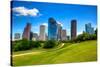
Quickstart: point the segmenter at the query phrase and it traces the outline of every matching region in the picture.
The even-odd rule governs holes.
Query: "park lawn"
[[[78,43],[71,43],[73,44],[65,43],[65,44],[62,48],[56,49],[58,48],[49,49],[45,49],[47,50],[41,49],[40,49],[36,51],[41,53],[33,54],[26,55],[20,56],[12,57],[12,62],[14,66],[23,65],[30,65],[45,64],[53,64],[64,63],[79,62],[83,62],[96,61],[97,59],[97,42],[96,40],[92,40],[90,41],[86,41]],[[29,50],[29,52],[34,52],[30,50]],[[21,51],[17,52],[20,53],[20,52]],[[70,46],[67,46],[68,45]],[[27,51],[26,52],[27,54]]]

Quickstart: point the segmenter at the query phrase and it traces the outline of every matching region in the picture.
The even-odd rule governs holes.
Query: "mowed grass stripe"
[[[64,48],[57,49],[55,50],[53,49],[49,51],[44,52],[37,54],[31,54],[17,57],[13,57],[13,64],[16,65],[29,65],[44,64],[49,64],[60,63],[64,63],[69,62],[67,63],[72,62],[77,62],[92,61],[96,61],[97,59],[97,41],[95,40],[91,40],[93,41],[87,41],[79,43],[71,44],[67,44],[67,43],[62,47]],[[41,48],[40,53],[42,50]]]

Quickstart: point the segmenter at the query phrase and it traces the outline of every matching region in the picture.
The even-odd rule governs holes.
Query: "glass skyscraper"
[[[94,29],[95,28],[91,27],[91,23],[87,23],[89,24],[85,24],[85,27],[86,33],[90,34],[94,34]]]
[[[57,40],[57,31],[58,33],[57,27],[57,23],[55,19],[51,17],[50,19],[49,17],[48,24],[48,40]]]

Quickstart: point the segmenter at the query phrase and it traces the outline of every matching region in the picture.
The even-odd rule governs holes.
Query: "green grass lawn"
[[[15,55],[21,54],[23,53],[34,52],[38,52],[40,53],[26,55],[20,56],[12,57],[12,62],[14,66],[21,65],[30,65],[45,64],[55,64],[62,63],[77,62],[83,62],[96,61],[97,59],[97,42],[96,40],[92,40],[90,41],[85,41],[85,42],[70,44],[72,43],[65,43],[65,45],[61,48],[58,47],[60,46],[50,49],[41,49],[43,48],[29,50],[27,51],[21,51],[13,53]]]

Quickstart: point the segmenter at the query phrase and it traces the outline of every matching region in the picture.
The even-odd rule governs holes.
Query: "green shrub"
[[[17,42],[14,48],[14,51],[26,50],[30,49],[30,45],[28,40],[24,39],[18,43]]]
[[[92,34],[85,33],[78,35],[78,36],[76,40],[76,42],[79,42],[89,40],[96,40],[97,38],[96,34]]]
[[[57,42],[52,40],[49,40],[45,42],[43,48],[52,48],[56,46],[57,44]]]
[[[37,48],[41,46],[41,43],[38,41],[30,41],[30,47],[33,48]]]
[[[19,51],[26,50],[34,48],[37,48],[41,46],[41,43],[38,41],[29,41],[25,39],[22,40],[16,43],[15,44],[14,42],[12,47],[14,51]]]

